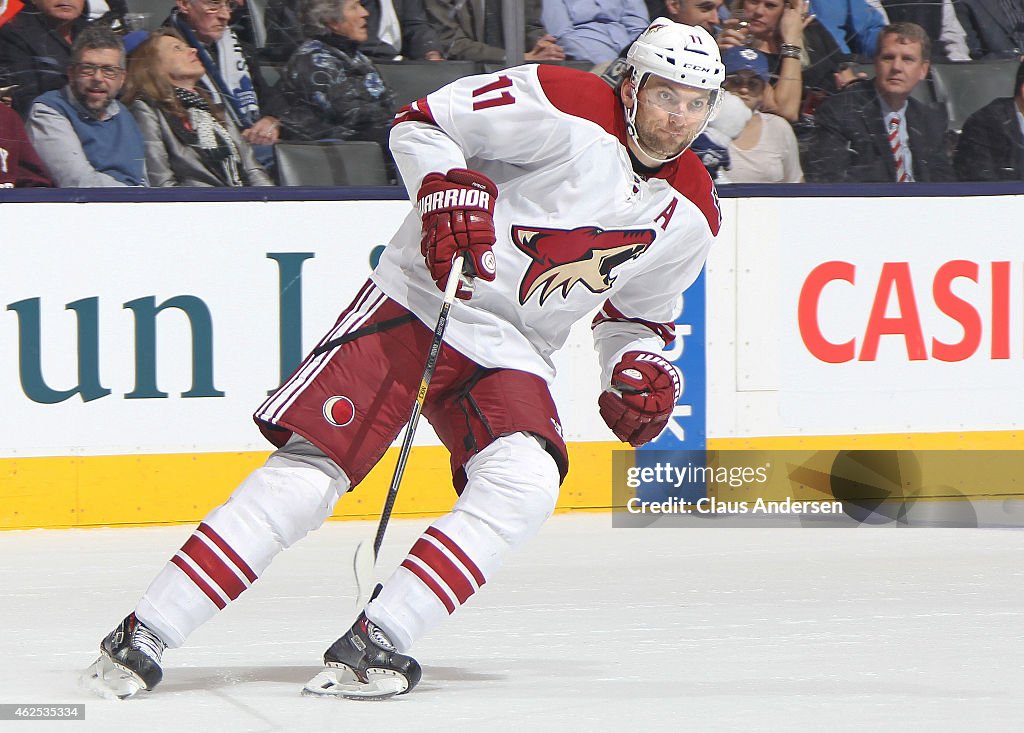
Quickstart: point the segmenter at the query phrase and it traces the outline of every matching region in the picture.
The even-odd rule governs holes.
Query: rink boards
[[[56,203],[4,203],[0,385],[6,428],[0,450],[0,528],[193,522],[223,500],[241,477],[265,458],[268,448],[251,421],[251,412],[331,323],[370,271],[371,251],[386,241],[409,208],[405,200]],[[946,196],[885,198],[723,198],[725,225],[707,268],[707,393],[684,400],[706,399],[709,448],[829,449],[834,447],[1018,449],[1024,393],[1024,260],[1020,231],[1022,196]],[[574,464],[559,501],[562,509],[607,509],[612,451],[620,449],[597,414],[598,373],[586,323],[581,323],[557,358],[560,375],[553,386]],[[453,499],[446,453],[426,424],[422,426],[396,510],[403,515],[445,512]],[[393,467],[393,454],[354,492],[340,501],[336,516],[376,516]]]

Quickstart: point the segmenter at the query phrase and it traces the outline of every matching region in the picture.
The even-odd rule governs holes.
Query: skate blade
[[[368,668],[367,673],[367,681],[363,681],[347,666],[340,665],[326,667],[304,686],[302,694],[306,695],[339,697],[354,700],[383,700],[405,692],[408,688],[408,682],[403,676],[393,671],[379,668]]]
[[[108,658],[102,655],[80,675],[79,682],[80,686],[106,699],[126,699],[133,696],[141,689],[145,689],[143,682],[138,676],[126,669],[114,663]]]

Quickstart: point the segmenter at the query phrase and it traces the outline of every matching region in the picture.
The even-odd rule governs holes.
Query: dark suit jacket
[[[808,182],[896,182],[896,168],[885,127],[880,99],[875,89],[874,80],[852,83],[839,93],[829,98],[818,108],[814,120],[815,126],[802,164]],[[946,152],[945,139],[947,116],[943,108],[928,106],[910,97],[906,117],[914,180],[921,182],[954,180],[954,173]]]
[[[428,51],[443,51],[437,32],[427,19],[423,0],[391,0],[401,27],[402,39],[401,56],[410,59],[423,59]],[[369,13],[367,20],[368,40],[361,45],[360,50],[373,60],[390,60],[399,54],[394,48],[380,40],[377,35],[380,22],[381,13],[379,0],[363,0],[363,4]]]
[[[20,85],[12,94],[12,106],[22,117],[26,117],[34,99],[44,92],[62,88],[67,82],[67,68],[70,58],[70,45],[59,34],[55,32],[42,14],[30,3],[26,3],[25,7],[0,29],[0,86],[11,84]],[[76,36],[88,23],[81,16],[72,25],[72,37]]]
[[[954,5],[957,16],[966,33],[966,42],[973,60],[988,56],[995,57],[1011,57],[1024,53],[1012,36],[1008,27],[1009,20],[1001,5],[999,0],[958,0]]]
[[[1024,140],[1017,118],[1014,98],[998,98],[973,114],[965,121],[954,159],[955,170],[959,179],[963,181],[983,181],[1024,180]]]
[[[483,42],[484,32],[484,13],[482,0],[424,0],[429,20],[438,32],[446,58],[478,61],[486,63],[503,63],[505,59],[505,49],[488,45]],[[541,21],[541,0],[525,0],[525,51],[529,52],[546,32]]]

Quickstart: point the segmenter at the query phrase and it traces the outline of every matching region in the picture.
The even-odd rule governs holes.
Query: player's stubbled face
[[[635,125],[638,139],[645,151],[657,158],[670,158],[676,156],[691,144],[702,128],[710,110],[710,91],[686,86],[652,75],[647,78],[639,94]]]

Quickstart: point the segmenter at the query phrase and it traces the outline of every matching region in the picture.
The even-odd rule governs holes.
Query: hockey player
[[[100,643],[101,656],[86,675],[103,692],[123,697],[159,684],[163,649],[181,645],[190,633],[254,583],[276,554],[322,524],[340,496],[360,483],[401,431],[415,396],[453,258],[463,253],[475,288],[459,292],[423,411],[449,452],[458,498],[451,512],[432,523],[347,633],[326,649],[325,668],[305,690],[348,697],[383,697],[412,690],[422,676],[418,663],[406,653],[415,642],[492,578],[510,551],[533,535],[552,512],[569,463],[549,385],[555,371],[550,355],[563,344],[573,322],[597,311],[592,330],[604,373],[599,412],[617,437],[637,447],[651,440],[665,427],[681,390],[678,373],[659,352],[674,339],[673,315],[681,292],[697,277],[721,222],[715,189],[700,160],[687,149],[715,112],[725,71],[715,41],[705,30],[658,18],[629,49],[630,72],[616,92],[595,75],[555,66],[529,65],[459,80],[400,110],[391,135],[391,149],[415,204],[362,290],[287,382],[258,409],[254,419],[278,449],[205,519],[154,580],[133,612]]]

